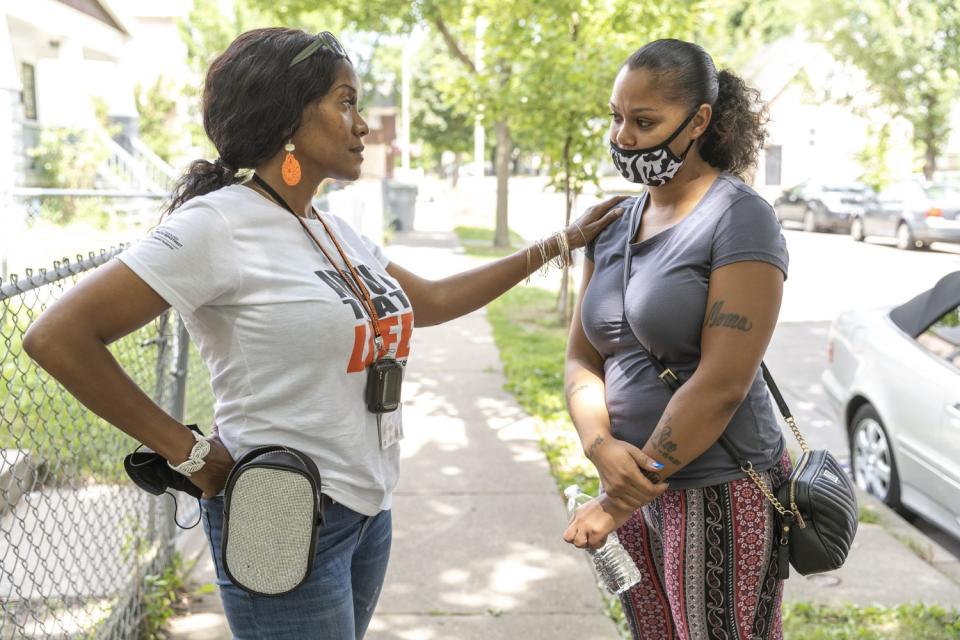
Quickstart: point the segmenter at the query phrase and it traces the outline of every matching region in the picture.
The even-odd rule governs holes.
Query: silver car
[[[960,538],[960,271],[945,276],[936,286],[899,307],[866,311],[847,311],[834,320],[830,331],[829,366],[822,376],[823,384],[849,435],[852,471],[857,485],[895,508],[906,508],[921,515]]]
[[[938,184],[925,185],[917,181],[907,181],[894,184],[880,191],[876,198],[868,201],[865,211],[851,220],[850,234],[856,241],[862,241],[868,236],[883,236],[894,237],[900,249],[916,249],[926,247],[932,242],[960,242],[960,190],[957,186]]]

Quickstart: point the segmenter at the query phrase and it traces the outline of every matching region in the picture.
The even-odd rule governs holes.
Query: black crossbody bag
[[[753,468],[753,464],[724,433],[718,441],[741,469],[756,484],[778,513],[778,527],[780,531],[779,578],[788,578],[790,564],[801,576],[839,569],[846,560],[858,528],[858,505],[852,483],[833,455],[826,449],[810,450],[788,406],[765,363],[760,363],[763,377],[784,419],[799,443],[802,453],[789,478],[778,487],[770,488]],[[635,229],[642,198],[638,198],[630,213],[629,233],[625,242],[623,279],[621,290],[625,323],[642,351],[657,370],[659,381],[674,393],[683,384],[677,374],[649,351],[640,340],[626,316],[626,290],[631,271],[630,245]]]

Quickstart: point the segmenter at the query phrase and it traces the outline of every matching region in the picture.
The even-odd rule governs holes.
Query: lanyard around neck
[[[333,259],[304,221],[270,185],[254,172],[252,179],[259,186],[278,204],[294,216],[337,272],[348,288],[358,299],[370,318],[373,326],[378,359],[382,354],[384,342],[381,329],[379,316],[369,293],[360,276],[342,248],[336,237],[324,219],[318,214],[317,216],[352,276],[353,282]]]

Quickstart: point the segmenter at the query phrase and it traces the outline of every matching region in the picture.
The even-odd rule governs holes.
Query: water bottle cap
[[[569,485],[564,491],[564,496],[568,499],[574,498],[580,494],[580,490],[578,485]]]

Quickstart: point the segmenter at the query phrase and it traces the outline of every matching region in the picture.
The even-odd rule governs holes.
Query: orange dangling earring
[[[297,186],[301,180],[301,169],[300,164],[293,154],[295,147],[291,141],[286,144],[284,148],[287,152],[282,165],[282,180],[289,186]]]

